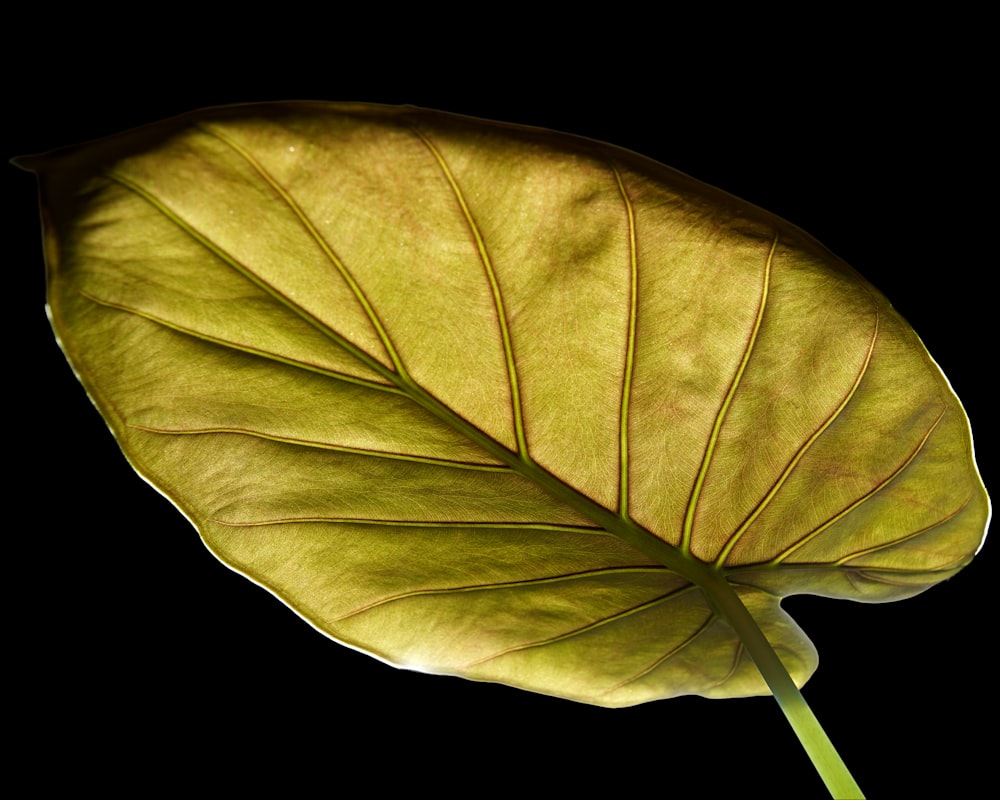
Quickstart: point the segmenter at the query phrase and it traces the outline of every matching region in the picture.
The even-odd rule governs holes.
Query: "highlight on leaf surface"
[[[213,109],[26,161],[42,183],[51,316],[63,348],[133,465],[194,521],[209,549],[228,565],[264,586],[329,636],[400,666],[493,681],[600,705],[622,706],[683,694],[726,697],[768,693],[757,669],[713,598],[711,575],[732,586],[800,686],[816,666],[815,648],[779,604],[784,596],[807,593],[869,601],[902,599],[952,575],[970,560],[984,533],[990,507],[973,460],[968,423],[950,387],[915,335],[878,291],[799,229],[724,193],[627,151],[572,136],[407,108],[299,103]]]

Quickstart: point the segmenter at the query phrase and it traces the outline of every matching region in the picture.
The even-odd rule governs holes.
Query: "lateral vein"
[[[310,516],[304,517],[275,518],[248,522],[236,522],[214,518],[209,521],[228,527],[262,527],[285,524],[307,523],[376,525],[386,527],[410,527],[444,529],[450,528],[467,529],[534,530],[604,536],[614,536],[602,528],[594,528],[564,524],[544,523],[461,521],[436,521],[389,520],[383,519],[327,517]]]
[[[401,600],[422,597],[507,589],[520,587],[550,584],[609,575],[658,572],[665,571],[666,567],[644,566],[612,567],[583,571],[576,573],[538,578],[468,585],[453,587],[442,587],[402,592],[370,602],[336,618],[338,622],[360,614],[377,607]]]
[[[201,130],[223,142],[238,154],[251,166],[290,209],[335,268],[356,298],[377,334],[396,371],[401,375],[406,375],[406,371],[389,335],[382,322],[363,290],[353,275],[291,194],[275,179],[249,150],[228,136],[217,130],[199,126]]]
[[[627,342],[620,411],[619,429],[620,445],[619,514],[624,520],[629,520],[629,446],[628,425],[631,388],[633,378],[637,312],[637,288],[638,274],[635,215],[632,203],[617,167],[613,167],[615,178],[627,213],[629,245],[629,310]]]
[[[79,289],[81,296],[99,305],[128,313],[145,319],[182,334],[229,349],[235,350],[268,360],[309,371],[326,377],[383,392],[407,396],[405,392],[390,384],[382,383],[337,372],[305,362],[283,357],[274,353],[205,334],[196,330],[174,323],[129,305],[118,303],[101,298],[85,290]]]
[[[449,165],[434,143],[420,130],[413,128],[414,134],[418,136],[433,156],[446,179],[474,238],[480,259],[490,286],[501,336],[511,395],[514,428],[519,456],[523,459],[529,459],[525,432],[519,383],[511,336],[501,288],[483,236],[460,187]]]
[[[109,179],[115,181],[144,199],[205,248],[316,328],[364,364],[394,383],[400,380],[400,376],[304,310],[285,295],[223,249],[183,218],[177,214],[154,195],[130,179],[116,174],[109,174]]]
[[[847,562],[876,552],[896,546],[926,533],[948,522],[958,516],[972,500],[974,494],[970,493],[964,502],[957,508],[942,518],[925,527],[888,542],[873,546],[850,554],[834,562],[834,566],[846,566]],[[855,569],[864,570],[873,569],[864,565]]]
[[[754,349],[763,318],[768,298],[773,261],[779,237],[776,232],[767,256],[763,273],[762,286],[756,316],[742,356],[728,390],[717,413],[701,465],[692,489],[684,520],[680,548],[686,556],[690,553],[695,514],[703,487],[718,441],[721,429]]]
[[[886,477],[872,488],[832,517],[788,547],[768,564],[774,566],[779,564],[818,536],[823,532],[884,489],[917,457],[944,416],[943,410],[925,433],[920,441],[901,463]]]
[[[337,445],[322,442],[279,436],[249,429],[229,427],[217,427],[193,429],[167,429],[128,423],[130,428],[156,434],[175,435],[232,434],[250,436],[271,441],[368,457],[394,459],[452,468],[493,472],[511,472],[510,468],[505,465],[480,464],[473,462],[465,462],[385,451],[381,451]]]
[[[875,307],[875,321],[870,341],[864,359],[852,385],[835,409],[831,412],[820,426],[806,439],[786,465],[784,469],[767,493],[747,517],[729,538],[716,559],[716,565],[721,566],[747,530],[771,502],[780,490],[795,468],[811,447],[840,415],[854,396],[869,368],[879,330],[880,318],[877,305]]]
[[[623,619],[698,589],[696,585],[692,584],[653,599],[600,619],[575,629],[543,639],[511,646],[469,663],[467,667],[477,666],[491,660],[516,652],[552,644],[578,636],[603,626]]]
[[[717,619],[715,613],[709,613],[705,620],[696,631],[661,656],[646,667],[628,678],[624,679],[603,692],[606,695],[618,690],[645,677],[654,671],[671,658],[692,644],[706,632]],[[729,675],[733,674],[731,669]]]

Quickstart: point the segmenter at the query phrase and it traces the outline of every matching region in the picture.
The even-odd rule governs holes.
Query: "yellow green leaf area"
[[[52,320],[66,353],[135,467],[186,512],[218,558],[263,585],[331,637],[404,667],[499,682],[592,703],[617,707],[686,693],[725,697],[768,692],[738,638],[697,583],[698,569],[723,572],[800,685],[816,666],[813,645],[779,606],[781,597],[802,592],[876,601],[905,597],[951,575],[969,561],[982,537],[988,510],[962,408],[918,339],[876,290],[797,228],[712,188],[627,151],[570,136],[416,110],[351,105],[285,104],[210,110],[28,162],[42,179]]]

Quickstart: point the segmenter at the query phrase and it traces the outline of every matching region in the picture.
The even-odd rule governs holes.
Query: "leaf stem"
[[[818,720],[760,628],[731,586],[719,572],[702,585],[707,598],[720,615],[732,626],[743,642],[803,747],[834,800],[864,800],[864,795]]]

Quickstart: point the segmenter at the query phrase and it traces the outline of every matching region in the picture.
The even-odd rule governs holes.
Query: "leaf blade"
[[[688,196],[683,205],[674,192],[692,189],[691,182],[617,150],[536,131],[498,131],[420,112],[416,117],[420,125],[431,128],[458,153],[463,170],[461,180],[471,187],[483,185],[482,175],[496,175],[497,169],[485,170],[478,165],[485,153],[508,166],[512,152],[526,159],[531,155],[542,163],[556,165],[541,171],[545,183],[555,180],[553,174],[569,186],[560,196],[558,205],[565,213],[553,213],[551,207],[536,213],[532,230],[544,230],[545,217],[567,217],[576,220],[575,207],[589,204],[601,211],[606,206],[616,208],[615,221],[597,226],[604,240],[595,248],[596,266],[610,253],[618,254],[613,263],[629,265],[627,269],[611,273],[629,276],[617,278],[617,286],[626,285],[627,303],[597,302],[603,311],[597,317],[613,320],[608,329],[617,331],[608,346],[602,337],[588,340],[600,354],[590,360],[586,357],[567,359],[573,367],[587,374],[609,374],[616,378],[608,382],[613,387],[601,389],[601,381],[574,380],[573,388],[602,397],[601,408],[613,410],[594,415],[566,412],[585,408],[574,402],[573,393],[559,390],[559,383],[548,377],[551,358],[531,353],[533,340],[547,338],[538,334],[545,327],[537,321],[529,325],[522,320],[530,317],[530,297],[523,287],[539,286],[537,275],[534,283],[513,269],[511,253],[521,252],[503,237],[503,215],[482,207],[473,214],[460,191],[462,214],[451,213],[451,228],[437,230],[435,236],[415,236],[422,246],[431,241],[454,244],[467,276],[473,274],[468,264],[478,262],[467,257],[479,250],[479,286],[471,294],[480,299],[470,304],[474,312],[467,319],[468,325],[455,325],[451,318],[462,309],[466,294],[452,286],[440,287],[440,280],[432,280],[438,272],[451,276],[452,272],[438,264],[422,273],[418,266],[406,275],[420,276],[420,281],[408,284],[428,307],[444,310],[445,314],[433,314],[421,306],[421,313],[416,316],[408,306],[411,295],[392,282],[399,274],[396,266],[354,279],[354,264],[366,261],[349,255],[343,263],[351,263],[351,280],[344,279],[346,285],[334,291],[317,276],[326,275],[332,260],[318,241],[326,239],[302,220],[320,219],[323,215],[307,209],[290,193],[268,216],[281,220],[283,213],[309,234],[304,240],[316,245],[324,257],[302,250],[301,234],[289,235],[285,222],[266,229],[264,239],[273,238],[283,245],[290,236],[306,265],[316,263],[316,276],[304,282],[302,278],[290,278],[280,269],[278,256],[262,258],[240,240],[238,229],[228,230],[221,214],[230,200],[218,198],[211,203],[215,227],[223,227],[225,245],[212,250],[212,255],[239,253],[241,247],[262,265],[261,269],[240,269],[244,277],[255,276],[251,282],[257,289],[265,288],[264,296],[279,300],[279,305],[312,324],[336,345],[333,352],[345,351],[362,362],[360,370],[368,373],[356,375],[352,390],[370,397],[386,418],[385,427],[404,439],[416,412],[401,414],[398,426],[390,422],[396,415],[388,410],[386,384],[395,384],[396,390],[416,402],[414,408],[430,411],[433,419],[424,419],[416,426],[424,434],[413,443],[404,469],[399,463],[380,462],[376,467],[362,453],[349,445],[339,445],[340,451],[302,454],[294,442],[305,443],[316,439],[274,434],[249,444],[235,432],[237,429],[223,424],[186,428],[191,436],[173,437],[169,444],[163,444],[164,435],[151,432],[155,429],[126,419],[140,414],[141,408],[131,408],[119,420],[115,429],[133,461],[144,461],[143,472],[171,476],[168,481],[170,493],[183,505],[200,496],[198,508],[191,508],[191,516],[200,521],[203,533],[217,553],[223,551],[220,541],[233,549],[224,551],[224,560],[241,565],[272,588],[279,583],[279,567],[271,563],[264,571],[234,553],[240,552],[233,530],[239,529],[243,535],[249,527],[259,531],[269,526],[263,520],[279,518],[283,508],[301,509],[304,515],[318,520],[326,515],[335,527],[353,523],[335,523],[332,520],[366,519],[368,531],[402,501],[413,519],[404,520],[417,526],[434,521],[433,511],[440,508],[461,508],[470,517],[480,517],[491,525],[505,523],[590,526],[596,521],[618,535],[629,535],[629,541],[643,541],[645,536],[660,542],[695,542],[695,551],[706,562],[719,558],[719,552],[732,540],[733,524],[717,524],[722,538],[713,540],[712,513],[716,518],[739,515],[739,503],[732,504],[736,511],[723,506],[719,498],[728,494],[725,479],[715,479],[711,467],[717,462],[704,455],[704,448],[679,447],[667,442],[663,429],[647,439],[641,435],[644,425],[664,428],[663,420],[678,418],[685,424],[669,426],[669,436],[703,442],[706,422],[714,432],[708,439],[718,441],[720,453],[737,453],[735,443],[742,437],[731,436],[732,441],[724,440],[733,431],[727,426],[728,415],[696,410],[698,397],[719,397],[720,388],[726,385],[726,375],[752,376],[758,370],[766,381],[783,374],[776,366],[760,368],[755,348],[746,348],[742,359],[736,358],[728,334],[717,333],[717,340],[666,348],[656,341],[657,334],[664,334],[676,344],[684,341],[678,337],[678,329],[690,337],[697,322],[704,324],[704,316],[690,313],[686,304],[664,302],[655,288],[658,282],[665,285],[674,284],[685,289],[675,294],[690,301],[695,289],[703,290],[703,285],[692,283],[689,271],[676,268],[675,250],[671,251],[670,269],[663,269],[662,245],[654,246],[655,234],[648,238],[641,236],[651,230],[681,240],[680,261],[699,265],[702,274],[711,275],[718,292],[701,292],[712,297],[709,319],[714,320],[717,331],[744,330],[747,319],[753,319],[753,330],[767,333],[767,327],[775,324],[761,302],[755,315],[749,313],[742,294],[732,288],[733,281],[751,284],[754,276],[760,281],[760,255],[770,247],[769,264],[779,242],[783,243],[776,286],[786,286],[788,318],[795,318],[809,294],[800,288],[803,284],[833,284],[826,287],[822,296],[846,299],[848,308],[882,301],[838,263],[814,266],[824,258],[819,249],[786,224],[728,203],[717,207],[718,194],[703,187],[693,187],[693,200]],[[481,672],[469,672],[474,677],[504,680],[589,701],[614,704],[637,701],[635,698],[649,699],[657,693],[762,691],[760,682],[744,676],[742,668],[734,667],[742,662],[733,649],[737,644],[730,638],[727,645],[713,639],[710,644],[701,645],[702,635],[697,632],[712,630],[714,637],[717,627],[705,621],[713,612],[702,597],[687,613],[670,615],[675,620],[682,618],[679,637],[674,629],[663,637],[668,643],[673,635],[673,645],[667,645],[667,653],[674,653],[663,661],[664,655],[645,654],[643,664],[630,664],[627,670],[613,676],[606,674],[605,667],[583,665],[586,660],[581,651],[596,659],[611,651],[611,642],[618,641],[620,646],[622,635],[605,637],[619,620],[640,618],[659,601],[649,598],[617,604],[617,611],[599,608],[597,600],[573,600],[582,603],[588,620],[570,615],[538,640],[548,644],[527,646],[530,637],[521,636],[520,644],[504,644],[499,650],[503,655],[488,660],[509,663],[504,669],[495,664]],[[162,331],[136,325],[134,314],[122,323],[121,310],[129,305],[105,298],[100,314],[93,308],[68,311],[64,318],[60,302],[67,309],[86,300],[86,294],[53,298],[54,315],[60,318],[56,327],[63,326],[67,329],[81,324],[93,331],[102,331],[103,337],[134,343],[137,357],[124,345],[110,358],[106,344],[92,345],[86,356],[79,351],[70,354],[76,364],[88,364],[88,367],[77,366],[95,399],[106,409],[117,407],[136,393],[133,385],[118,385],[110,395],[97,384],[115,385],[115,373],[123,362],[133,383],[155,382],[157,374],[170,372],[168,364],[176,362],[176,348],[187,348],[191,341],[181,347],[176,339],[183,327],[177,321],[165,339]],[[824,476],[825,462],[806,469],[810,462],[805,456],[784,461],[768,456],[769,441],[756,442],[757,451],[762,454],[756,461],[769,466],[756,485],[773,487],[773,494],[753,489],[754,480],[743,480],[745,504],[755,501],[761,510],[742,529],[722,559],[728,566],[730,554],[735,554],[733,565],[759,566],[767,557],[778,558],[773,552],[775,536],[750,535],[751,525],[759,523],[773,531],[788,516],[800,521],[794,510],[773,499],[784,499],[783,491],[796,497],[808,496],[799,488],[794,493],[788,487]],[[743,588],[748,603],[757,609],[761,619],[768,621],[776,640],[785,641],[789,660],[796,663],[795,676],[801,681],[814,664],[812,649],[800,631],[789,623],[778,606],[777,595],[792,593],[788,581],[770,577],[775,570],[763,572],[767,577],[760,585],[771,587],[771,595],[747,584]],[[937,564],[925,576],[956,562],[945,560],[960,549],[967,552],[977,524],[968,522],[970,518],[983,518],[985,495],[975,491],[974,469],[963,488],[970,488],[968,497],[958,510],[953,508],[943,527],[961,527],[959,537],[950,536],[953,541],[962,541],[950,549],[942,545]],[[217,360],[215,349],[223,339],[203,332],[195,346],[201,348],[194,362],[202,364],[202,370],[222,370],[224,361],[230,370],[224,385],[235,386],[247,381],[247,373],[255,370],[247,365],[251,350],[246,346],[237,352],[228,352]],[[928,565],[921,551],[905,545],[913,536],[895,544],[881,532],[882,539],[870,535],[863,549],[869,570],[885,568],[876,553],[897,549],[905,551],[905,557],[888,559],[900,573],[916,576],[915,564]],[[445,662],[421,662],[428,669],[445,668],[450,671],[468,672],[466,664],[445,658],[437,644],[413,641],[413,633],[404,619],[391,616],[393,629],[406,642],[398,645],[402,650],[390,657],[411,665],[414,653],[434,652],[433,658],[443,658]],[[471,447],[468,442],[463,455],[484,469],[473,470],[478,476],[442,477],[447,467],[426,454],[429,440],[437,441],[445,453],[456,447],[454,434],[458,432],[472,439]],[[793,434],[780,443],[786,453],[804,452],[803,446],[811,459],[820,442],[826,444],[820,434],[839,421],[863,378],[867,378],[867,367],[860,374],[855,369],[851,392],[833,417],[828,416],[829,423],[805,436],[808,446]],[[741,381],[730,382],[730,389],[722,394],[726,410],[744,405],[751,410],[743,414],[746,420],[770,420],[767,413],[759,413],[762,405],[766,411],[768,404],[746,389]],[[182,182],[176,176],[191,175],[189,146],[172,140],[157,156],[172,152],[183,168],[178,173],[156,174],[158,190],[171,181],[175,182],[172,198],[179,203],[183,202]],[[464,349],[474,353],[472,364],[482,373],[483,386],[464,385],[455,376],[469,366],[455,355],[453,345],[467,329],[473,331],[468,341],[475,345]],[[703,485],[710,496],[714,492],[713,502],[708,504],[709,512],[696,515],[690,485],[692,453],[702,452]],[[954,451],[963,447],[959,428],[950,416],[946,428],[947,440],[934,435],[931,449],[936,459],[943,462],[954,459]],[[275,109],[268,114],[253,113],[249,122],[238,118],[232,125],[241,134],[261,124],[269,137],[279,139],[270,120],[262,123],[259,118],[293,118],[296,113],[292,108]],[[382,109],[368,112],[355,109],[346,114],[361,120],[358,124],[359,135],[350,141],[371,151],[375,124],[369,117],[384,121]],[[405,162],[410,167],[423,162],[413,154],[412,125],[409,122],[384,125],[383,136],[396,143],[405,139]],[[904,493],[892,486],[895,501],[913,499],[938,474],[932,465]],[[233,512],[241,506],[241,498],[254,497],[255,511],[271,515],[259,517],[251,526],[248,519],[233,524]],[[605,279],[578,281],[587,291],[569,296],[575,299],[592,292],[598,297],[613,297],[616,294]],[[526,611],[519,617],[523,626],[536,613],[559,606],[560,597],[525,602]],[[661,413],[663,385],[692,413],[687,416]],[[350,496],[348,500],[324,505],[328,492],[314,475],[335,476],[339,493]],[[644,467],[630,480],[627,457],[631,439],[624,434],[626,426],[630,431],[635,421],[637,461]],[[495,259],[489,258],[484,288],[482,249],[467,239],[501,242]],[[469,623],[459,617],[460,603],[452,610],[433,612],[447,619],[451,630],[469,630]],[[591,678],[578,677],[572,690],[565,688],[565,675],[552,667],[563,660],[574,664],[572,671]],[[889,341],[908,340],[911,347],[917,340],[905,332],[905,327],[885,305],[885,313],[898,335]],[[247,470],[246,464],[269,466],[265,476],[251,481],[241,476],[234,479],[232,471]],[[939,496],[906,524],[926,523],[946,498]],[[933,399],[943,402],[949,400],[940,378],[923,378]],[[200,481],[216,484],[217,492],[198,487],[180,475],[194,463]],[[631,515],[631,492],[635,489],[637,515],[634,517],[646,530],[626,519],[608,520],[607,515],[626,511]],[[565,419],[571,418],[583,434],[574,445],[567,444]],[[838,517],[812,538],[826,543],[834,538],[828,532],[843,527]],[[128,156],[128,169],[153,173],[151,163],[142,162],[142,156]],[[227,121],[201,121],[192,135],[201,147],[205,127],[224,125]],[[708,376],[699,376],[691,367],[693,362],[708,360],[715,367]],[[381,547],[382,554],[368,565],[367,572],[378,571],[377,565],[391,558],[388,544]],[[401,448],[382,440],[385,430],[371,431],[370,436],[381,442],[384,452],[396,452]],[[486,148],[480,143],[465,152],[458,147],[463,138],[486,139],[490,143]],[[680,223],[675,218],[659,226],[646,221],[664,217],[665,209],[675,213],[681,207]],[[518,423],[522,380],[515,366],[525,366],[523,423]],[[188,445],[199,437],[213,442],[208,454],[192,449]],[[794,553],[809,554],[811,542],[804,542],[779,560],[795,562]],[[693,660],[689,662],[686,651],[701,651],[702,671],[696,681],[690,675],[699,675]],[[150,342],[157,339],[152,351],[172,354],[156,365],[149,362]],[[678,465],[664,463],[665,453],[688,450]],[[247,259],[236,255],[210,261],[239,267]],[[540,277],[559,272],[551,264],[533,262]],[[308,114],[293,124],[312,130],[321,125]],[[328,395],[330,406],[347,407],[343,391]],[[443,219],[444,201],[428,203],[432,217]],[[515,207],[523,203],[524,189],[516,180],[512,190]],[[500,282],[513,288],[510,302],[501,302],[499,293]],[[417,184],[426,192],[442,182],[427,176]],[[889,372],[875,375],[889,386],[903,382]],[[343,139],[346,123],[338,117],[336,122],[323,119],[340,133],[336,135]],[[372,181],[369,178],[360,179],[365,190],[347,191],[349,197],[364,196]],[[775,347],[770,362],[779,366],[787,348]],[[557,307],[559,298],[565,300],[564,293],[549,293],[546,308]],[[444,343],[427,348],[428,335],[446,334]],[[372,299],[367,307],[350,283],[365,284],[364,296]],[[452,203],[455,201],[458,170],[445,182],[449,183]],[[579,174],[582,164],[589,178],[583,184],[565,176]],[[713,258],[720,241],[726,244],[723,270],[721,260]],[[358,243],[363,237],[353,231],[354,254],[368,252]],[[677,386],[698,388],[686,397],[676,396]],[[414,601],[424,609],[434,605],[427,594]],[[876,337],[861,337],[868,343],[867,359],[872,357]],[[290,166],[289,176],[274,180],[288,180],[290,186],[300,180]],[[501,463],[517,474],[500,476],[495,471]],[[698,359],[698,348],[721,356],[709,359]],[[633,584],[616,589],[621,597],[637,590]],[[280,162],[280,147],[270,145],[274,165]],[[926,417],[934,403],[924,402],[923,411],[908,413]],[[339,638],[338,628],[327,621],[319,623]],[[73,235],[92,236],[94,231],[76,227]],[[590,315],[581,311],[578,303],[573,303],[578,319],[588,319]],[[280,496],[268,492],[283,482],[286,492]],[[87,258],[79,253],[77,266],[86,272]],[[205,377],[186,376],[196,385],[206,385]],[[236,391],[226,402],[232,407],[246,406],[235,399]],[[290,359],[273,353],[283,370]],[[318,347],[324,340],[310,339],[305,348]],[[799,347],[793,351],[801,359],[802,353],[809,355],[810,350]],[[362,159],[354,155],[354,173],[361,174],[358,165]],[[114,174],[122,181],[122,166],[117,162]],[[384,200],[375,203],[384,210],[393,204]],[[559,234],[546,241],[550,244],[563,242]],[[664,319],[680,320],[679,326],[663,324]],[[489,613],[474,615],[477,620],[489,621]],[[315,295],[306,291],[322,284],[322,291]],[[612,693],[621,695],[609,699],[607,686],[617,687]],[[317,208],[323,202],[318,195],[310,199]],[[315,578],[302,579],[304,587],[315,584]],[[582,651],[576,645],[586,639],[591,643]],[[820,567],[805,560],[803,563],[815,572]],[[135,288],[129,281],[119,282],[118,287]],[[636,214],[628,203],[635,193]],[[65,320],[77,313],[84,322]],[[186,221],[188,217],[171,212],[176,220]],[[711,230],[707,245],[699,237]],[[511,329],[504,333],[510,308]],[[701,595],[690,590],[689,580],[684,595]],[[179,412],[172,400],[166,411]],[[845,508],[837,505],[837,498],[828,501],[830,507]],[[718,402],[700,404],[718,410]],[[908,406],[895,412],[897,417],[905,415]],[[513,422],[506,418],[506,412],[514,409]],[[540,677],[523,678],[534,669]],[[513,144],[498,144],[498,139],[513,140]],[[732,465],[733,455],[719,460]],[[183,222],[192,232],[197,230],[193,223]],[[176,384],[171,384],[170,395],[177,395]],[[448,192],[440,192],[435,197],[448,199]],[[100,378],[91,378],[87,372],[102,373]],[[153,319],[149,309],[145,313],[146,323]],[[623,198],[625,201],[627,214],[620,213]],[[430,229],[434,225],[426,219],[421,224]],[[355,641],[376,635],[369,631]],[[452,589],[468,584],[453,581]],[[441,317],[450,324],[434,325]],[[270,175],[273,164],[268,162],[265,172]],[[203,264],[202,253],[192,263]],[[626,488],[628,488],[629,508],[625,508]],[[375,628],[383,629],[389,624],[381,621]],[[346,269],[333,269],[344,278]],[[735,311],[739,324],[730,324]],[[661,495],[668,495],[668,505],[664,506]],[[768,388],[756,390],[766,398]],[[227,525],[219,525],[216,520],[226,518]],[[733,468],[723,471],[723,475],[733,475]],[[451,569],[461,571],[462,567],[452,563]],[[415,112],[398,112],[403,118]],[[810,312],[809,320],[816,318],[816,310]],[[559,247],[540,248],[546,253]],[[527,585],[523,581],[517,584],[522,591]],[[659,453],[648,443],[659,444]],[[204,210],[204,198],[200,198],[200,210]],[[643,265],[661,263],[646,270]],[[555,499],[542,490],[557,493]],[[925,355],[920,366],[928,367]],[[845,537],[853,541],[858,532]],[[301,607],[304,600],[291,600]],[[393,488],[371,490],[370,486]],[[187,324],[187,330],[194,330],[196,325]],[[523,245],[524,236],[514,238]],[[276,375],[277,365],[268,369]],[[341,245],[329,252],[341,252]],[[437,293],[431,303],[432,288]],[[549,545],[557,550],[565,545]],[[333,427],[346,429],[345,423]],[[633,559],[642,557],[631,551]],[[317,612],[316,619],[322,620],[323,615]],[[379,236],[371,236],[374,241],[381,241]],[[74,248],[63,246],[64,253]],[[245,181],[234,184],[244,188]],[[299,343],[308,339],[303,333]],[[913,591],[912,583],[904,591]],[[665,597],[663,591],[653,597]],[[647,688],[637,687],[635,684],[646,684]],[[473,192],[467,194],[472,204]],[[90,290],[90,297],[100,296]],[[317,388],[317,395],[327,397]],[[265,545],[257,540],[259,550]],[[653,693],[647,686],[657,686]],[[212,413],[222,414],[218,407]],[[276,188],[265,178],[264,183]],[[592,271],[603,276],[605,271]],[[755,550],[763,548],[763,556]],[[62,284],[55,291],[64,291]],[[829,332],[829,325],[820,326]],[[286,148],[299,146],[282,144]],[[800,524],[794,530],[804,530]],[[311,541],[307,535],[302,542]]]

